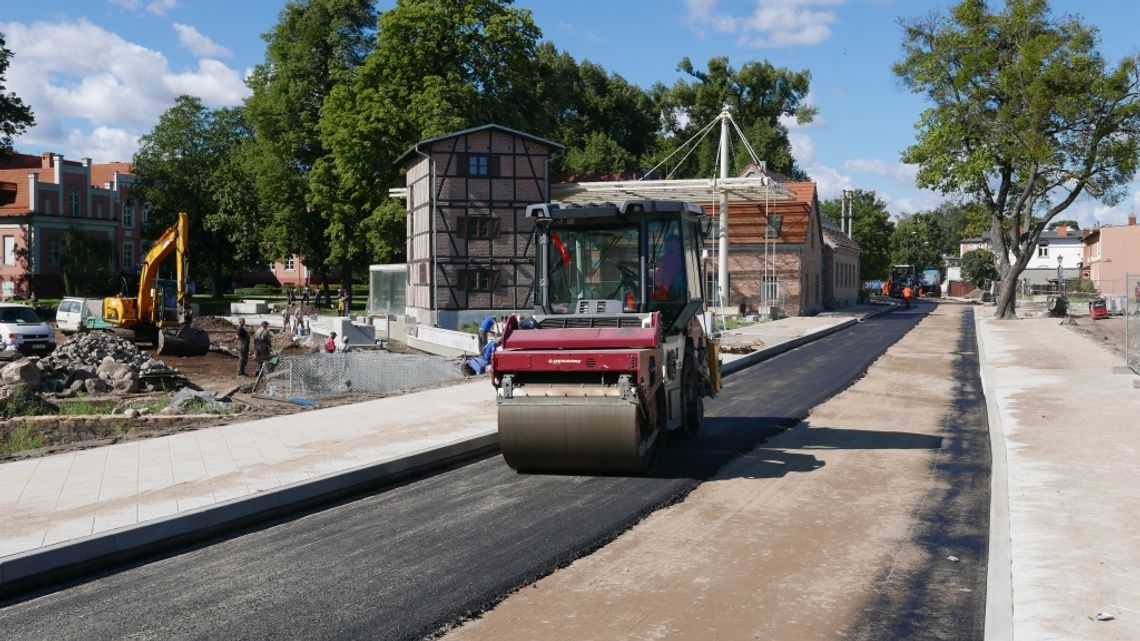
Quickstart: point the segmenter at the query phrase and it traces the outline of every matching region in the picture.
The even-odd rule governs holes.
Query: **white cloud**
[[[227,48],[216,43],[198,31],[192,26],[176,22],[172,25],[178,35],[180,45],[199,57],[232,57],[232,52]]]
[[[848,171],[875,174],[888,178],[906,187],[914,187],[914,182],[918,169],[917,165],[885,161],[880,159],[864,159],[856,158],[844,161],[843,167]]]
[[[174,71],[163,53],[130,42],[86,20],[62,22],[0,23],[0,32],[6,33],[8,46],[16,52],[8,71],[8,87],[32,107],[38,124],[16,142],[21,146],[60,152],[69,157],[89,156],[97,161],[130,159],[138,136],[150,130],[179,93],[198,96],[209,108],[238,104],[249,92],[238,71],[210,58],[199,60],[196,68]]]
[[[138,10],[143,7],[152,14],[159,15],[163,15],[168,11],[178,6],[179,0],[153,0],[144,3],[144,0],[107,0],[112,4],[131,10]]]
[[[819,44],[831,36],[831,25],[838,21],[837,15],[826,7],[842,4],[845,0],[754,0],[755,7],[751,15],[734,15],[718,10],[719,0],[686,0],[687,14],[684,21],[701,37],[707,36],[709,30],[724,34],[737,34],[737,44],[760,48]]]

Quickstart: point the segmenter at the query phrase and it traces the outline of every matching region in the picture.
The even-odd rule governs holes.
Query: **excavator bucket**
[[[188,325],[184,325],[176,330],[165,329],[158,332],[156,353],[161,356],[203,356],[209,351],[210,343],[209,335],[205,332]]]

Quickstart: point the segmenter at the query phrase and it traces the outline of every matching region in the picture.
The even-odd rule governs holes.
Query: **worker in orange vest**
[[[882,292],[883,296],[889,297],[891,289],[891,280],[884,280],[882,287]]]
[[[911,305],[911,300],[913,293],[911,286],[907,285],[903,287],[903,298],[907,309],[909,309]]]

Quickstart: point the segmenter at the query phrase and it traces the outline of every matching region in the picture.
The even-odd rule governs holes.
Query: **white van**
[[[89,318],[102,319],[102,299],[64,298],[60,303],[56,312],[56,325],[63,333],[72,333],[87,330],[87,322]]]
[[[25,305],[9,303],[0,303],[0,349],[7,351],[17,351],[24,354],[48,354],[55,349],[54,335],[51,327],[41,321],[33,309]]]

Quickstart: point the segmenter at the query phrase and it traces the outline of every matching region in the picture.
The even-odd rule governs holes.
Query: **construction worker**
[[[882,288],[882,295],[889,298],[891,290],[891,281],[888,279],[883,281]]]
[[[913,293],[913,291],[910,285],[905,285],[902,292],[903,298],[907,309],[909,309],[911,305],[911,300]]]

